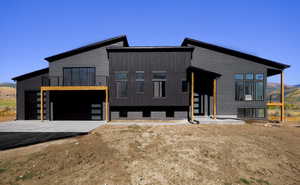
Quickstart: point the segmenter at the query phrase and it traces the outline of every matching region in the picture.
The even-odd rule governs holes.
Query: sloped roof
[[[13,78],[11,79],[15,81],[17,80],[21,80],[36,76],[47,73],[49,72],[49,68],[44,68],[39,70],[38,70],[28,73],[18,76],[17,76]]]
[[[182,41],[182,46],[186,46],[189,44],[197,46],[208,49],[226,54],[241,58],[248,60],[266,65],[280,69],[284,69],[290,67],[290,65],[285,64],[274,61],[259,57],[249,54],[234,50],[223,47],[208,43],[193,39],[189,38],[185,38],[183,42]]]
[[[112,44],[117,42],[124,41],[124,46],[129,46],[128,43],[128,41],[126,35],[122,35],[120,36],[119,36],[111,38],[101,41],[97,42],[87,45],[81,47],[68,51],[58,54],[48,57],[45,58],[46,61],[50,62],[67,57],[80,53],[95,49],[100,47]]]

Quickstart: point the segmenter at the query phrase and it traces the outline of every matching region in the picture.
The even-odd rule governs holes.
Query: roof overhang
[[[263,64],[269,66],[277,68],[281,70],[283,70],[291,66],[286,64],[285,64],[270,60],[259,57],[245,53],[238,51],[215,45],[197,40],[189,38],[185,38],[183,42],[182,41],[182,46],[188,46],[189,44],[200,47],[208,49],[219,52],[233,56],[241,58],[255,62]]]
[[[36,76],[48,73],[49,72],[49,68],[45,68],[38,70],[28,73],[18,76],[17,76],[13,78],[11,79],[15,81],[18,80],[22,80],[30,78]]]
[[[107,47],[107,51],[109,52],[118,51],[150,51],[148,52],[153,51],[193,51],[194,49],[194,47],[190,47],[174,46],[144,46],[126,47],[117,47],[113,46],[111,47]]]
[[[128,41],[126,35],[122,35],[120,36],[119,36],[111,38],[98,42],[94,43],[84,46],[68,51],[58,54],[48,57],[45,58],[46,61],[51,62],[67,57],[71,56],[84,52],[99,48],[100,47],[101,47],[113,44],[117,42],[123,41],[124,42],[124,46],[129,46],[128,43]]]
[[[199,73],[205,75],[205,77],[211,78],[216,79],[214,78],[218,78],[222,76],[221,74],[210,71],[200,68],[193,66],[189,66],[187,70],[189,71],[187,72],[194,72]]]

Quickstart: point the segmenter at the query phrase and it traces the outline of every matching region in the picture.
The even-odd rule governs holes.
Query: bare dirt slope
[[[52,144],[47,143],[13,150],[0,152],[0,184],[49,185],[57,184],[70,185],[90,185],[99,184],[118,185],[135,184],[148,185],[152,184],[159,185],[175,184],[210,185],[250,184],[295,185],[300,184],[300,128],[283,127],[279,128],[249,125],[237,126],[193,125],[183,126],[159,126],[151,127],[129,126],[106,126],[98,128],[95,132],[89,135],[65,140],[61,142]]]

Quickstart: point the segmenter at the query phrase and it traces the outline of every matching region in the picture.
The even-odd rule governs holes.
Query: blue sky
[[[114,1],[86,0],[82,1],[76,0],[1,0],[0,5],[0,82],[9,82],[12,77],[48,66],[47,62],[42,59],[46,57],[90,43],[126,33],[130,45],[180,45],[184,37],[189,37],[256,55],[262,57],[291,65],[292,67],[286,70],[286,84],[300,84],[299,64],[300,56],[299,44],[300,40],[300,0],[235,0],[203,1],[199,0],[145,1],[141,0],[135,1]],[[275,81],[280,78],[272,77],[269,81]]]

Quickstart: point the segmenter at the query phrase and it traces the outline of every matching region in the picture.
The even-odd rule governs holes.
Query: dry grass
[[[232,126],[199,125],[181,126],[144,126],[111,126],[107,125],[99,128],[90,135],[64,140],[58,144],[41,144],[38,148],[33,146],[0,152],[0,184],[48,185],[57,184],[67,185],[72,184],[81,185],[107,184],[114,185],[139,184],[143,185],[158,184],[166,185],[170,184],[211,185],[266,184],[279,185],[300,184],[300,129],[288,127],[265,127],[252,125]]]
[[[5,121],[14,120],[16,115],[16,93],[15,88],[7,87],[0,87],[0,122]]]

